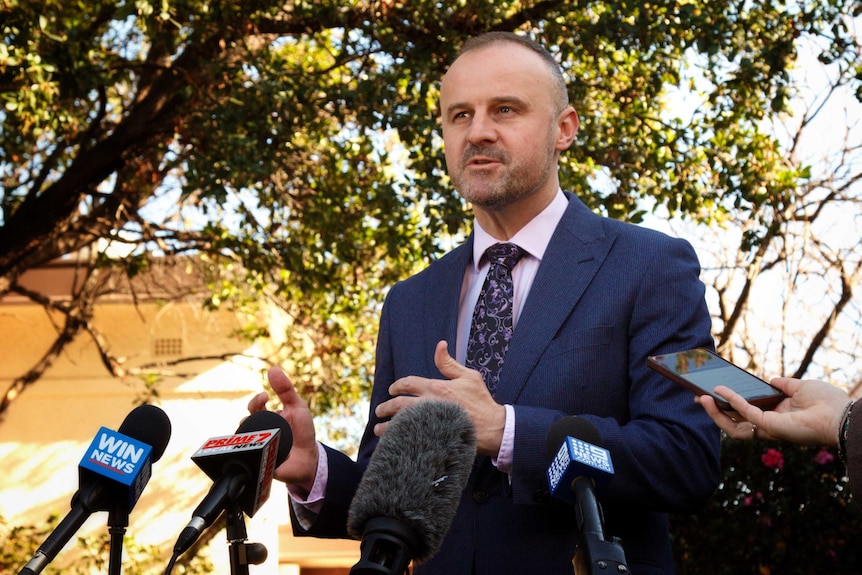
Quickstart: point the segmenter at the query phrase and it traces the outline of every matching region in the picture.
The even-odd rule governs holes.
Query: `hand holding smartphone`
[[[719,408],[725,411],[733,410],[727,401],[713,393],[713,389],[720,384],[733,390],[752,404],[762,409],[773,409],[785,396],[781,391],[759,378],[704,348],[697,348],[679,352],[652,356],[647,359],[648,366],[698,395],[707,394],[711,395]]]

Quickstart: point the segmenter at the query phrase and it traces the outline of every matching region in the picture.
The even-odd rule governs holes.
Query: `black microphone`
[[[275,468],[286,459],[292,446],[292,432],[286,421],[278,414],[268,411],[261,411],[252,414],[241,423],[234,435],[210,438],[191,458],[215,483],[193,513],[192,519],[179,535],[173,551],[175,557],[185,552],[231,503],[237,504],[245,514],[251,517],[268,498]]]
[[[79,488],[72,498],[70,511],[39,548],[34,556],[18,575],[35,575],[41,572],[56,556],[92,513],[99,511],[110,511],[119,504],[125,512],[130,512],[139,498],[151,475],[151,465],[163,455],[171,434],[171,423],[164,411],[154,405],[141,405],[130,412],[116,432],[102,426],[79,464]]]
[[[575,416],[567,416],[555,422],[548,433],[547,448],[552,461],[547,472],[551,495],[574,505],[580,534],[573,562],[575,574],[612,573],[627,573],[628,569],[621,540],[617,537],[605,537],[602,511],[595,492],[597,486],[602,487],[612,479],[614,471],[609,451],[603,448],[598,430],[589,420]]]
[[[405,573],[411,560],[421,564],[436,555],[455,515],[461,494],[467,483],[476,453],[476,434],[474,426],[465,411],[454,402],[425,399],[417,402],[401,411],[393,417],[375,449],[349,508],[347,529],[350,536],[361,540],[361,558],[350,571],[351,575],[387,574],[398,575]]]

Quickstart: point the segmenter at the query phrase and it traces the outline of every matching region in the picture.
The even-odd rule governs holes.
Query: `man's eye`
[[[499,110],[499,112],[503,114],[507,114],[513,111],[511,107],[507,106],[502,106]]]

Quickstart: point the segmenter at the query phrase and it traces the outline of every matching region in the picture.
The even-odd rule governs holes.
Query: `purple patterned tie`
[[[498,243],[488,248],[485,253],[490,262],[490,267],[474,310],[469,341],[467,347],[466,366],[479,371],[492,394],[496,391],[499,375],[513,332],[513,295],[514,289],[511,271],[525,252],[515,244],[507,243]]]

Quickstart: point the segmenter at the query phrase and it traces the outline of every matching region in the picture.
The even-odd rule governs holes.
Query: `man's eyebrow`
[[[446,109],[447,115],[450,115],[453,111],[466,109],[470,107],[468,104],[460,102],[456,102],[449,105]]]
[[[527,108],[531,107],[528,100],[518,96],[511,95],[493,97],[489,101],[489,105],[493,106],[508,105],[514,105],[520,108]],[[455,111],[474,108],[473,106],[465,102],[455,102],[446,107],[447,116],[448,115]]]
[[[530,102],[526,99],[518,96],[512,95],[508,95],[496,97],[491,99],[491,105],[511,105],[513,104],[520,108],[526,108],[530,107]]]

